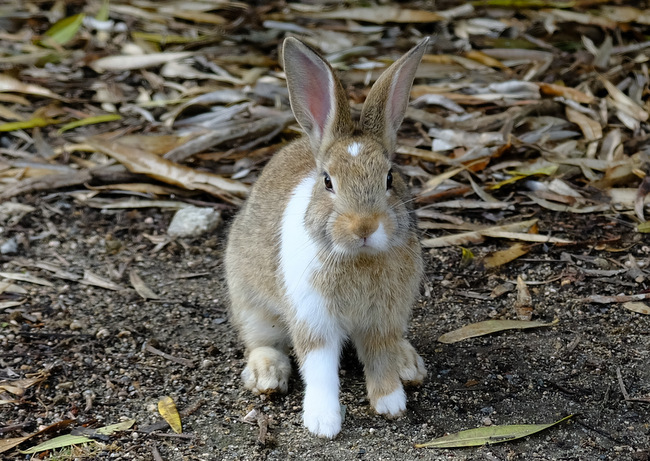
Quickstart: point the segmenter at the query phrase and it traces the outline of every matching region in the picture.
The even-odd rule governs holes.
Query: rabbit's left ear
[[[389,67],[379,78],[370,91],[362,109],[361,122],[364,131],[377,137],[382,140],[388,152],[392,155],[396,146],[397,132],[404,118],[415,73],[425,51],[429,38],[426,37],[407,53]]]

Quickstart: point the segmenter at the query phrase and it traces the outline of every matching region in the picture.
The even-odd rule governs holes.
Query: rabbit
[[[392,164],[398,130],[403,120],[415,72],[424,53],[428,37],[384,71],[368,94],[358,126],[352,121],[347,94],[330,65],[316,52],[297,39],[288,36],[283,43],[283,57],[291,107],[306,135],[284,147],[271,158],[230,227],[225,254],[225,266],[232,320],[245,345],[247,364],[241,375],[245,387],[256,393],[286,392],[291,371],[289,353],[293,349],[304,385],[303,423],[314,435],[332,440],[341,430],[342,420],[339,399],[339,359],[344,342],[351,341],[364,368],[369,403],[376,412],[390,418],[401,416],[407,407],[403,383],[421,383],[427,374],[424,362],[404,336],[423,273],[423,261],[406,183]]]

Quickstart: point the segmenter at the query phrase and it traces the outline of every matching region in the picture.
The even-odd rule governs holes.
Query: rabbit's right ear
[[[342,85],[329,64],[309,47],[293,37],[289,37],[284,40],[283,53],[283,59],[291,107],[297,121],[305,131],[310,141],[314,154],[325,151],[334,140],[352,132],[353,126],[351,119],[348,98]]]

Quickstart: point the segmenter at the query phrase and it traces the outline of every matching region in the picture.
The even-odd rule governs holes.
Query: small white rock
[[[190,206],[177,211],[172,220],[167,231],[170,236],[175,237],[196,237],[205,233],[210,232],[217,228],[222,221],[220,212],[211,208],[202,208]]]
[[[16,254],[18,251],[18,244],[14,237],[0,244],[0,253],[3,254]]]
[[[109,337],[110,335],[110,331],[106,328],[102,328],[98,330],[95,336],[99,339],[103,339]]]

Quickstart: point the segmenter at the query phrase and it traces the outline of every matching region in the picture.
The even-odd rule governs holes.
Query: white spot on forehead
[[[348,153],[352,156],[354,157],[358,156],[361,151],[362,147],[361,143],[357,142],[352,142],[348,147]]]

